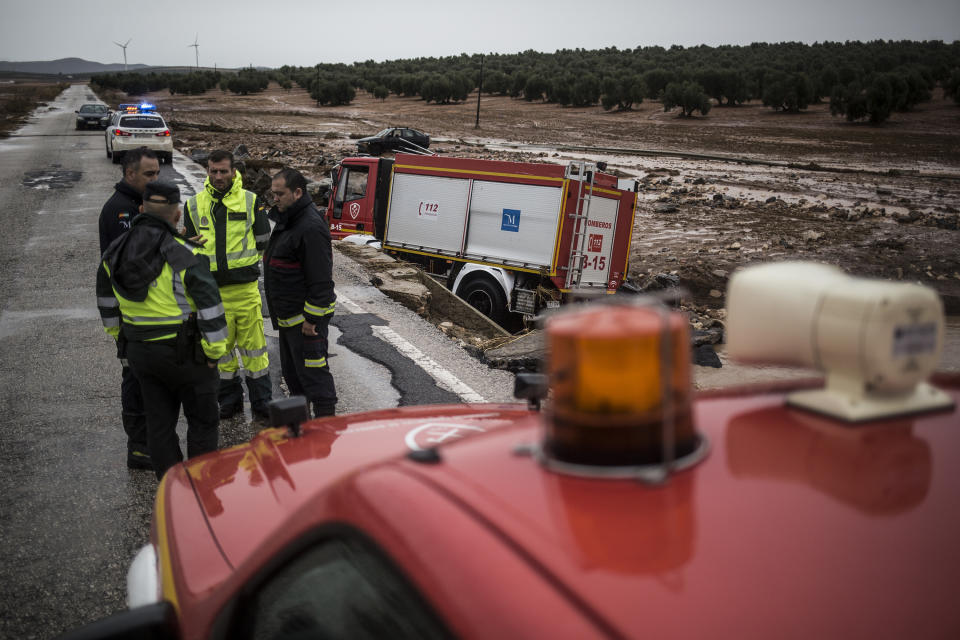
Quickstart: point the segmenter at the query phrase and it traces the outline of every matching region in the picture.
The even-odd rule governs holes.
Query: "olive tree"
[[[684,117],[691,117],[694,111],[698,111],[704,116],[708,114],[711,108],[710,98],[699,84],[691,81],[685,82],[673,82],[667,85],[663,92],[662,103],[665,111],[669,111],[675,107],[681,107],[680,115]]]

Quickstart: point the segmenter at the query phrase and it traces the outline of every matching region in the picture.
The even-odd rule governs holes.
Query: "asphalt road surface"
[[[29,124],[9,139],[0,141],[0,201],[4,202],[0,248],[0,373],[2,377],[0,450],[0,638],[45,638],[124,609],[126,568],[138,548],[147,542],[156,483],[152,472],[127,470],[125,440],[120,420],[120,370],[112,340],[103,333],[95,303],[94,281],[99,256],[97,222],[99,213],[121,171],[105,157],[102,131],[74,131],[74,109],[96,99],[85,85],[74,85],[48,106],[37,111]],[[339,300],[330,335],[330,360],[340,396],[339,413],[427,403],[511,401],[513,375],[483,367],[437,330],[369,285],[361,268],[335,251],[335,277]],[[172,166],[162,166],[162,178],[178,181],[185,197],[201,186],[205,171],[178,154]],[[251,421],[248,406],[243,417],[221,423],[221,447],[247,441],[264,424]],[[283,394],[275,331],[267,330],[275,395]]]

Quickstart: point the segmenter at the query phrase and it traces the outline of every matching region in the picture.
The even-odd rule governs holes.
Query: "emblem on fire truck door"
[[[473,433],[486,431],[482,428],[476,426],[451,423],[430,422],[417,427],[406,434],[405,443],[410,450],[419,451],[432,448],[444,443],[461,439]]]
[[[357,219],[360,213],[360,206],[359,202],[351,202],[349,206],[349,214],[352,219]]]

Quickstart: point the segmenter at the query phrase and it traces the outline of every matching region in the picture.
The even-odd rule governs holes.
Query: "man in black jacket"
[[[334,382],[327,360],[328,325],[334,311],[336,298],[332,276],[332,251],[329,227],[307,193],[306,180],[298,171],[288,168],[277,173],[272,180],[271,193],[276,203],[268,215],[276,223],[264,256],[265,274],[265,291],[273,327],[279,331],[281,369],[291,395],[304,395],[311,403],[315,417],[334,415],[337,399]]]
[[[128,231],[142,204],[142,195],[147,184],[158,179],[160,171],[158,157],[152,150],[142,147],[123,154],[122,180],[114,186],[115,192],[103,206],[99,220],[99,238],[101,255],[114,240]],[[140,385],[125,359],[121,359],[122,370],[121,387],[122,422],[127,438],[127,464],[129,468],[153,469],[146,438],[146,422]]]
[[[97,303],[105,331],[118,341],[118,352],[127,357],[140,383],[147,415],[146,424],[153,469],[160,480],[165,471],[183,459],[176,428],[181,406],[187,421],[187,445],[189,457],[216,450],[218,443],[217,362],[226,352],[228,330],[219,291],[200,246],[179,235],[175,228],[180,218],[179,189],[174,184],[157,181],[145,186],[143,206],[130,231],[111,243],[105,252],[97,276]]]
[[[126,153],[123,158],[122,173],[122,180],[114,185],[115,192],[103,206],[99,220],[100,255],[102,255],[110,243],[129,229],[142,203],[142,194],[147,183],[157,180],[160,173],[159,162],[156,153],[144,147]]]

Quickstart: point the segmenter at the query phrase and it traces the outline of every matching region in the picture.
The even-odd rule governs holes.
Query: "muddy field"
[[[245,144],[254,158],[294,166],[316,178],[324,177],[339,158],[356,151],[353,139],[393,125],[410,126],[430,133],[433,151],[458,156],[560,162],[583,159],[607,161],[611,170],[641,180],[640,204],[635,226],[630,278],[640,289],[678,282],[688,289],[698,305],[720,308],[727,277],[737,266],[754,261],[794,258],[813,259],[836,264],[854,274],[928,283],[942,294],[950,314],[960,313],[960,108],[936,91],[934,100],[879,126],[847,123],[831,116],[827,105],[815,105],[801,114],[778,114],[758,104],[714,108],[707,117],[682,118],[663,112],[659,103],[645,103],[630,112],[606,112],[599,108],[569,108],[485,95],[481,100],[480,128],[475,128],[477,99],[456,105],[428,105],[419,99],[393,97],[381,102],[361,92],[351,106],[317,108],[304,91],[273,88],[257,96],[235,96],[217,91],[195,97],[148,95],[171,121],[177,147],[186,152]]]

